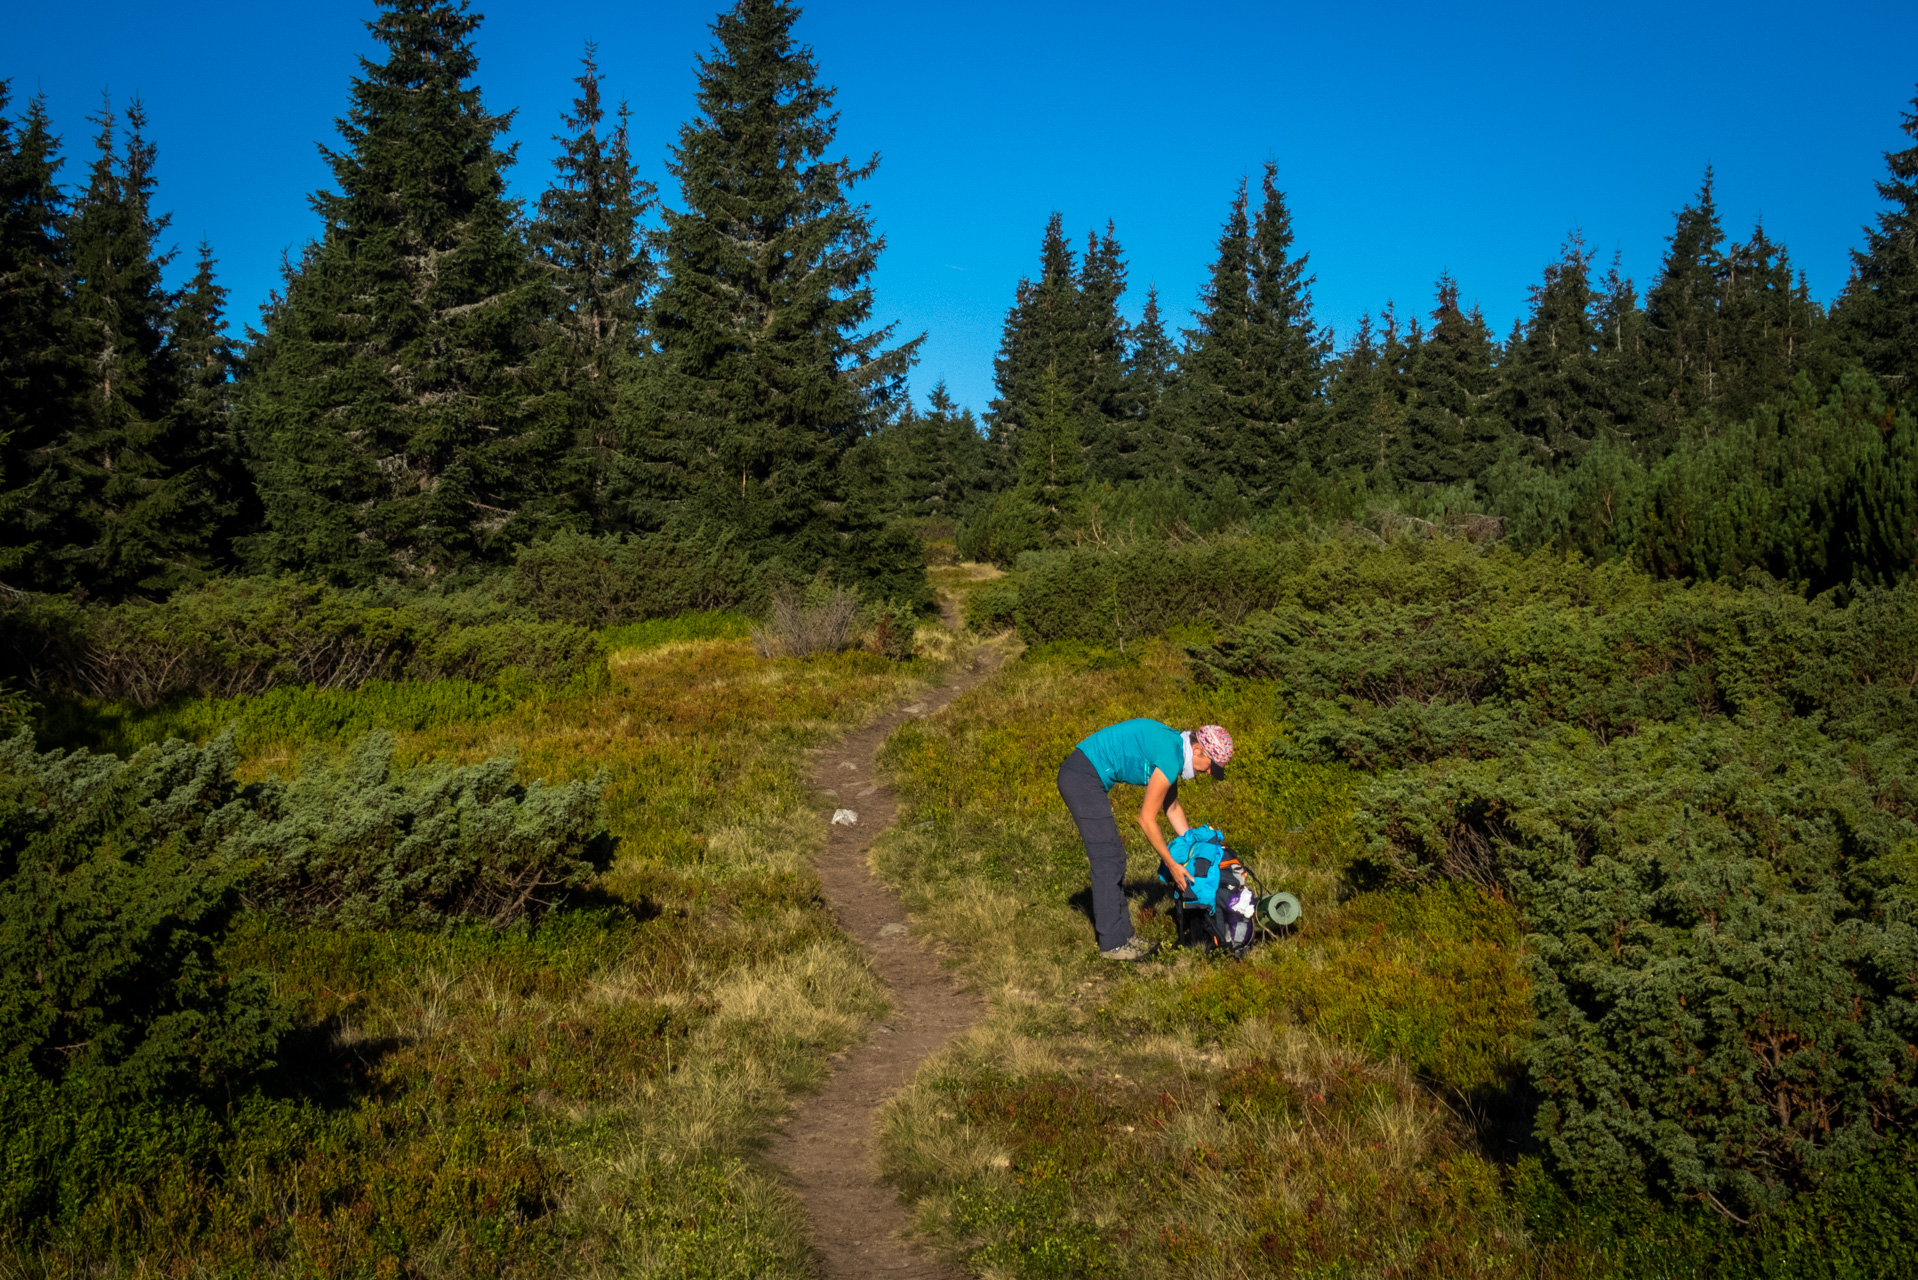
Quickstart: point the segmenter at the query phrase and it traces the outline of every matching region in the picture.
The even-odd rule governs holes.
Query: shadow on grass
[[[409,1042],[402,1036],[361,1037],[349,1035],[349,1010],[317,1023],[295,1027],[281,1042],[275,1067],[260,1076],[259,1086],[266,1095],[292,1101],[309,1102],[331,1113],[351,1109],[375,1091],[375,1076],[382,1062]]]

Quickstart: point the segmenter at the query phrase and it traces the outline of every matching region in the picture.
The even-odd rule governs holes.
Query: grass
[[[1512,1192],[1500,1117],[1508,1110],[1526,1001],[1516,917],[1503,902],[1451,886],[1340,898],[1343,869],[1360,850],[1352,822],[1353,774],[1277,759],[1268,748],[1285,732],[1268,687],[1209,692],[1188,682],[1177,643],[1129,643],[1125,653],[1058,644],[1014,662],[934,720],[909,723],[890,742],[882,762],[905,800],[900,823],[875,846],[875,866],[905,893],[916,933],[941,949],[991,1001],[989,1020],[925,1067],[885,1113],[883,1160],[929,1242],[982,1276],[1500,1276],[1580,1274],[1586,1262],[1568,1249],[1535,1245]],[[1304,924],[1239,964],[1183,952],[1127,970],[1097,959],[1091,938],[1085,859],[1052,777],[1075,741],[1099,726],[1134,715],[1230,726],[1241,748],[1225,783],[1186,784],[1187,816],[1219,826],[1269,886],[1300,894]],[[1173,936],[1153,875],[1158,860],[1130,820],[1139,792],[1114,789],[1139,932],[1164,942]]]
[[[802,1276],[811,1268],[799,1207],[756,1153],[767,1127],[884,1006],[880,987],[823,905],[807,859],[823,833],[805,775],[805,751],[863,720],[878,706],[919,696],[941,668],[928,658],[905,668],[858,652],[805,661],[758,661],[745,642],[657,631],[611,652],[609,688],[420,715],[399,728],[402,755],[467,762],[512,753],[526,777],[607,776],[605,819],[620,843],[616,862],[587,900],[511,931],[351,932],[248,918],[228,941],[222,963],[268,970],[301,1024],[275,1075],[222,1112],[176,1116],[146,1138],[111,1117],[98,1118],[95,1147],[120,1162],[110,1193],[63,1206],[48,1231],[6,1238],[0,1271],[17,1275],[398,1276]],[[250,773],[294,768],[302,752],[361,724],[295,692],[232,705],[173,708],[170,725],[211,730],[237,712]],[[435,684],[408,692],[359,690],[363,704],[467,696]]]

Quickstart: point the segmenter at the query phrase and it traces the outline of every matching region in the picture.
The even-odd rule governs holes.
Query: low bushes
[[[282,580],[229,579],[160,602],[88,607],[61,597],[27,597],[0,613],[0,648],[38,694],[122,701],[144,710],[181,697],[234,698],[289,685],[329,690],[354,688],[373,680],[456,678],[484,682],[515,678],[549,685],[604,676],[603,644],[590,632],[572,624],[546,621],[484,595],[465,601],[434,596],[391,599]]]
[[[201,748],[174,739],[127,757],[35,751],[28,733],[0,742],[0,1212],[9,1226],[44,1218],[142,1161],[204,1163],[225,1138],[216,1105],[274,1063],[294,1013],[257,968],[228,969],[218,953],[243,905],[283,919],[352,927],[435,924],[464,918],[503,927],[585,880],[609,859],[610,841],[599,825],[599,783],[517,785],[511,760],[395,771],[391,737],[371,734],[337,766],[311,759],[295,781],[240,785],[231,733]]]
[[[575,533],[564,533],[520,550],[511,577],[513,596],[543,618],[596,628],[739,606],[764,599],[770,589],[743,552],[736,549],[725,534],[703,541],[680,541],[664,533],[632,538],[616,536],[597,538]]]
[[[221,976],[211,953],[237,910],[246,866],[230,843],[254,819],[251,798],[233,779],[230,740],[201,750],[176,741],[123,761],[110,756],[34,752],[27,733],[0,742],[0,1068],[105,1097],[199,1092],[238,1078],[269,1060],[286,1023],[263,978],[249,973]]]
[[[1194,674],[1213,686],[1247,677],[1273,681],[1291,716],[1277,754],[1377,772],[1355,795],[1368,846],[1355,878],[1414,883],[1441,875],[1509,892],[1525,916],[1533,986],[1530,1080],[1543,1101],[1536,1125],[1558,1172],[1583,1190],[1640,1186],[1739,1215],[1775,1207],[1856,1161],[1918,1112],[1918,933],[1912,902],[1918,879],[1918,587],[1862,591],[1846,609],[1763,582],[1744,587],[1656,585],[1634,574],[1495,555],[1443,595],[1425,586],[1406,552],[1398,590],[1353,590],[1342,601],[1285,603],[1191,655]]]
[[[1388,542],[1367,531],[1354,530],[1330,536],[1281,538],[1232,533],[1207,542],[1157,542],[1027,553],[1018,558],[1015,575],[980,606],[982,622],[1015,617],[1022,636],[1030,643],[1073,639],[1108,646],[1199,624],[1236,625],[1256,612],[1294,606],[1316,609],[1368,601],[1496,599],[1549,587],[1559,598],[1589,602],[1643,596],[1654,584],[1621,566],[1598,566],[1549,554],[1523,556],[1503,546],[1472,541],[1464,537],[1402,535]]]
[[[599,825],[600,782],[518,784],[510,757],[467,766],[436,764],[396,769],[391,734],[367,733],[338,762],[310,754],[291,782],[275,776],[243,788],[233,778],[237,755],[230,731],[200,748],[175,739],[122,759],[80,751],[36,753],[25,733],[6,742],[0,765],[8,812],[4,827],[24,832],[2,873],[7,892],[40,894],[21,917],[56,918],[61,892],[93,904],[89,888],[150,869],[162,879],[137,893],[159,905],[185,894],[200,906],[164,906],[168,918],[207,918],[211,937],[240,903],[306,922],[355,927],[425,925],[463,918],[502,926],[547,904],[554,895],[583,884],[610,859],[610,842]],[[90,907],[111,930],[131,922],[111,892]]]
[[[226,846],[253,866],[242,892],[248,904],[301,920],[353,927],[435,924],[448,919],[471,919],[501,927],[585,882],[610,861],[611,842],[599,825],[600,782],[517,784],[514,760],[499,757],[474,766],[427,765],[395,771],[391,735],[368,734],[337,765],[311,759],[291,783],[273,779],[259,787],[252,817]]]

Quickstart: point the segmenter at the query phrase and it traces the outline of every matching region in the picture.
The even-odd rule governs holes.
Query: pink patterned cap
[[[1192,739],[1194,745],[1205,752],[1211,761],[1210,773],[1213,778],[1222,780],[1224,775],[1223,766],[1231,760],[1234,754],[1234,743],[1228,731],[1220,725],[1205,725],[1193,732]]]

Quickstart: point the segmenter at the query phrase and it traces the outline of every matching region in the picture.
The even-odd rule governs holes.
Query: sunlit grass
[[[23,1274],[433,1276],[510,1275],[803,1276],[810,1266],[798,1205],[755,1153],[766,1128],[883,1007],[882,989],[823,905],[807,859],[821,837],[803,754],[887,704],[918,697],[943,669],[927,658],[904,668],[865,653],[766,663],[743,640],[651,636],[611,652],[609,686],[593,693],[529,696],[471,717],[431,716],[400,728],[400,757],[470,762],[508,753],[526,778],[606,777],[605,821],[618,842],[614,864],[584,901],[527,928],[358,933],[248,919],[226,945],[226,964],[267,969],[302,1024],[276,1076],[193,1142],[158,1143],[158,1163],[129,1170],[119,1193],[66,1212],[50,1238],[16,1249],[6,1268]],[[245,773],[295,769],[303,752],[340,748],[339,716],[287,714],[265,716],[243,703],[172,709],[175,729],[215,731],[230,712],[247,721]]]
[[[1187,680],[1179,646],[1146,641],[1121,654],[1062,645],[1011,665],[934,720],[909,723],[891,741],[882,760],[909,804],[874,852],[875,866],[906,894],[916,932],[943,950],[992,1003],[990,1020],[925,1067],[885,1114],[884,1161],[929,1240],[987,1276],[1507,1276],[1567,1273],[1572,1261],[1535,1250],[1503,1185],[1505,1174],[1478,1121],[1510,1086],[1526,1007],[1516,919],[1503,903],[1451,887],[1341,899],[1344,869],[1361,850],[1351,816],[1356,777],[1344,769],[1292,763],[1270,749],[1286,732],[1270,686],[1206,691]],[[1300,894],[1305,925],[1235,964],[1182,952],[1128,970],[1097,958],[1087,912],[1087,863],[1053,780],[1071,745],[1097,727],[1133,716],[1229,726],[1240,747],[1225,784],[1200,779],[1182,788],[1188,817],[1219,826],[1268,885]],[[1131,821],[1139,791],[1114,789],[1140,933],[1170,942],[1173,931],[1152,879],[1158,861]]]

